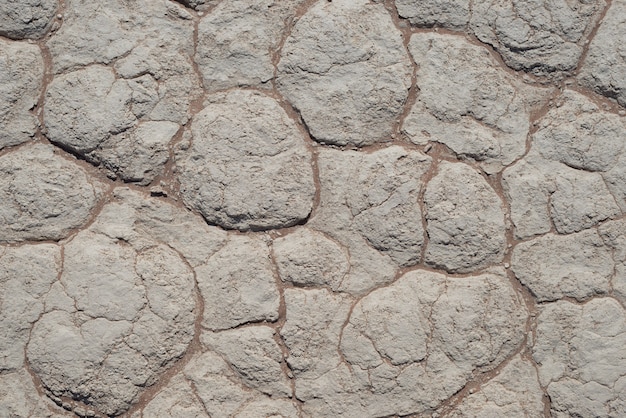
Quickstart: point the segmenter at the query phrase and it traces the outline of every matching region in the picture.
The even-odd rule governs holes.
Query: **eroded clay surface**
[[[296,377],[296,395],[305,402],[305,412],[312,416],[327,416],[332,413],[349,416],[379,416],[427,412],[464,385],[473,372],[490,368],[499,363],[520,343],[515,335],[524,325],[526,313],[521,303],[502,273],[462,279],[448,279],[445,275],[418,270],[406,274],[393,284],[376,290],[362,299],[348,312],[349,302],[326,291],[306,290],[292,290],[285,294],[287,305],[287,321],[282,332],[291,356],[287,359]],[[302,328],[312,329],[309,336],[299,334]],[[325,348],[339,343],[340,352]],[[466,315],[475,309],[476,314]]]
[[[452,272],[464,272],[473,271],[501,261],[504,253],[505,241],[505,230],[504,213],[501,199],[478,172],[463,163],[453,163],[443,162],[438,166],[436,175],[428,184],[424,197],[426,211],[425,216],[429,241],[425,255],[425,263]]]
[[[22,1],[2,0],[0,3],[0,35],[15,39],[37,39],[42,37],[51,27],[53,23],[56,11],[59,5],[57,0],[26,0]]]
[[[538,320],[537,341],[533,351],[533,357],[539,365],[539,378],[542,385],[546,386],[551,399],[551,415],[558,417],[575,415],[582,416],[592,416],[617,417],[623,413],[625,405],[623,395],[626,371],[623,347],[626,337],[626,320],[623,306],[612,298],[597,298],[581,306],[564,301],[548,304],[542,309]]]
[[[165,164],[169,157],[169,145],[180,126],[189,120],[191,102],[200,96],[200,80],[194,68],[193,57],[194,48],[193,41],[194,28],[191,14],[170,2],[109,2],[105,6],[74,0],[67,3],[63,25],[55,36],[45,43],[51,54],[55,76],[46,93],[44,118],[50,140],[82,156],[95,164],[101,164],[123,180],[147,184],[163,172]]]
[[[618,217],[626,206],[625,193],[621,180],[626,169],[622,136],[626,133],[623,117],[605,111],[582,94],[567,89],[557,100],[554,107],[538,122],[538,130],[533,134],[531,150],[523,159],[505,170],[503,180],[511,206],[511,218],[515,226],[515,233],[520,239],[547,232],[553,226],[560,233],[564,234],[581,231],[606,220]]]
[[[392,133],[392,126],[400,114],[407,98],[411,80],[411,67],[408,54],[402,42],[402,34],[395,26],[383,6],[365,1],[338,0],[332,3],[318,1],[294,26],[282,49],[277,78],[278,88],[301,114],[314,139],[322,143],[363,146],[389,139]]]
[[[229,229],[258,230],[291,226],[305,219],[310,213],[315,192],[310,152],[307,148],[302,134],[287,114],[274,99],[257,92],[243,90],[212,96],[208,104],[193,120],[191,144],[183,146],[177,157],[180,170],[181,193],[186,204],[200,211],[207,221]]]
[[[311,227],[327,234],[346,250],[349,258],[350,268],[342,280],[339,289],[353,293],[364,292],[392,280],[398,267],[415,265],[420,261],[424,238],[421,209],[418,203],[419,196],[424,186],[424,176],[431,164],[431,158],[418,151],[408,151],[400,147],[394,146],[369,154],[352,151],[321,150],[318,159],[321,193],[321,204],[309,223]]]
[[[525,153],[527,135],[530,127],[530,115],[533,109],[548,94],[548,89],[534,89],[508,74],[485,47],[480,47],[470,43],[460,36],[431,33],[419,33],[412,35],[409,50],[418,66],[416,85],[420,88],[417,100],[401,127],[413,143],[422,145],[432,141],[444,143],[458,155],[476,160],[488,172],[496,172],[509,165]]]
[[[512,0],[478,0],[473,2],[472,16],[470,24],[472,31],[481,41],[491,45],[500,53],[506,64],[512,68],[543,76],[569,74],[574,72],[582,56],[587,37],[597,22],[606,5],[605,0],[573,1],[561,1],[539,0],[520,2]]]
[[[626,29],[624,28],[626,7],[626,3],[622,0],[613,0],[600,25],[597,33],[589,47],[589,51],[583,63],[579,78],[583,84],[608,97],[616,99],[620,105],[626,106],[626,79],[624,75],[626,64],[622,45],[620,40],[624,38]]]
[[[470,0],[429,0],[425,1],[409,0],[395,0],[396,7],[400,16],[409,20],[411,24],[422,27],[440,26],[449,29],[465,29],[469,21],[470,15]]]
[[[298,7],[304,0],[238,0],[234,1],[223,1],[213,11],[202,18],[198,28],[198,46],[195,58],[203,77],[205,90],[212,91],[231,87],[244,86],[267,87],[274,78],[275,68],[272,60],[290,20],[294,18]]]
[[[64,254],[63,270],[58,281],[71,303],[44,313],[33,327],[27,351],[27,355],[33,371],[39,375],[44,386],[56,397],[78,398],[103,413],[117,415],[125,411],[136,400],[143,387],[153,384],[162,370],[182,355],[193,337],[196,305],[193,272],[177,252],[163,244],[143,242],[139,247],[97,231],[97,227],[80,233],[63,246]]]
[[[0,39],[0,92],[0,149],[22,143],[31,139],[35,134],[38,123],[36,116],[29,112],[36,104],[40,95],[43,78],[43,59],[41,52],[37,46],[21,42],[13,42]]]
[[[544,411],[543,392],[539,383],[536,370],[530,361],[515,356],[508,365],[500,371],[498,375],[481,388],[478,392],[470,395],[447,416],[456,418],[467,417],[495,417],[499,416],[516,417],[542,416]]]
[[[84,0],[0,0],[0,417],[251,418],[501,417],[620,418],[626,414],[626,218],[626,129],[623,84],[625,1],[399,0],[154,0],[92,2]]]
[[[90,217],[90,212],[96,205],[103,194],[105,186],[101,183],[91,179],[86,171],[70,158],[61,155],[59,150],[49,145],[35,144],[10,151],[0,157],[0,171],[2,179],[0,186],[0,242],[12,242],[28,240],[58,240],[67,236],[72,229],[83,226]]]

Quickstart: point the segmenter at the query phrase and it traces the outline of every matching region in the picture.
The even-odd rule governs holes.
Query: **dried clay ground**
[[[626,0],[179,0],[0,0],[0,417],[427,417],[626,417]]]

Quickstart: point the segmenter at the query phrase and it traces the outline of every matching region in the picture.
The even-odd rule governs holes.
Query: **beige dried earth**
[[[106,0],[0,0],[0,417],[241,417],[613,417],[626,417],[626,0]]]

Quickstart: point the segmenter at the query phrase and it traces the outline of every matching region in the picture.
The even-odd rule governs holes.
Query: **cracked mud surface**
[[[626,2],[622,0],[497,1],[487,0],[154,0],[91,2],[83,0],[0,0],[0,417],[407,417],[626,417],[626,52]]]

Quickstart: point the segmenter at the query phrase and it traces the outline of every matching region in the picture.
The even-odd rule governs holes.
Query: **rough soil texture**
[[[106,0],[0,0],[0,417],[254,418],[495,417],[624,418],[626,409],[626,0]]]

